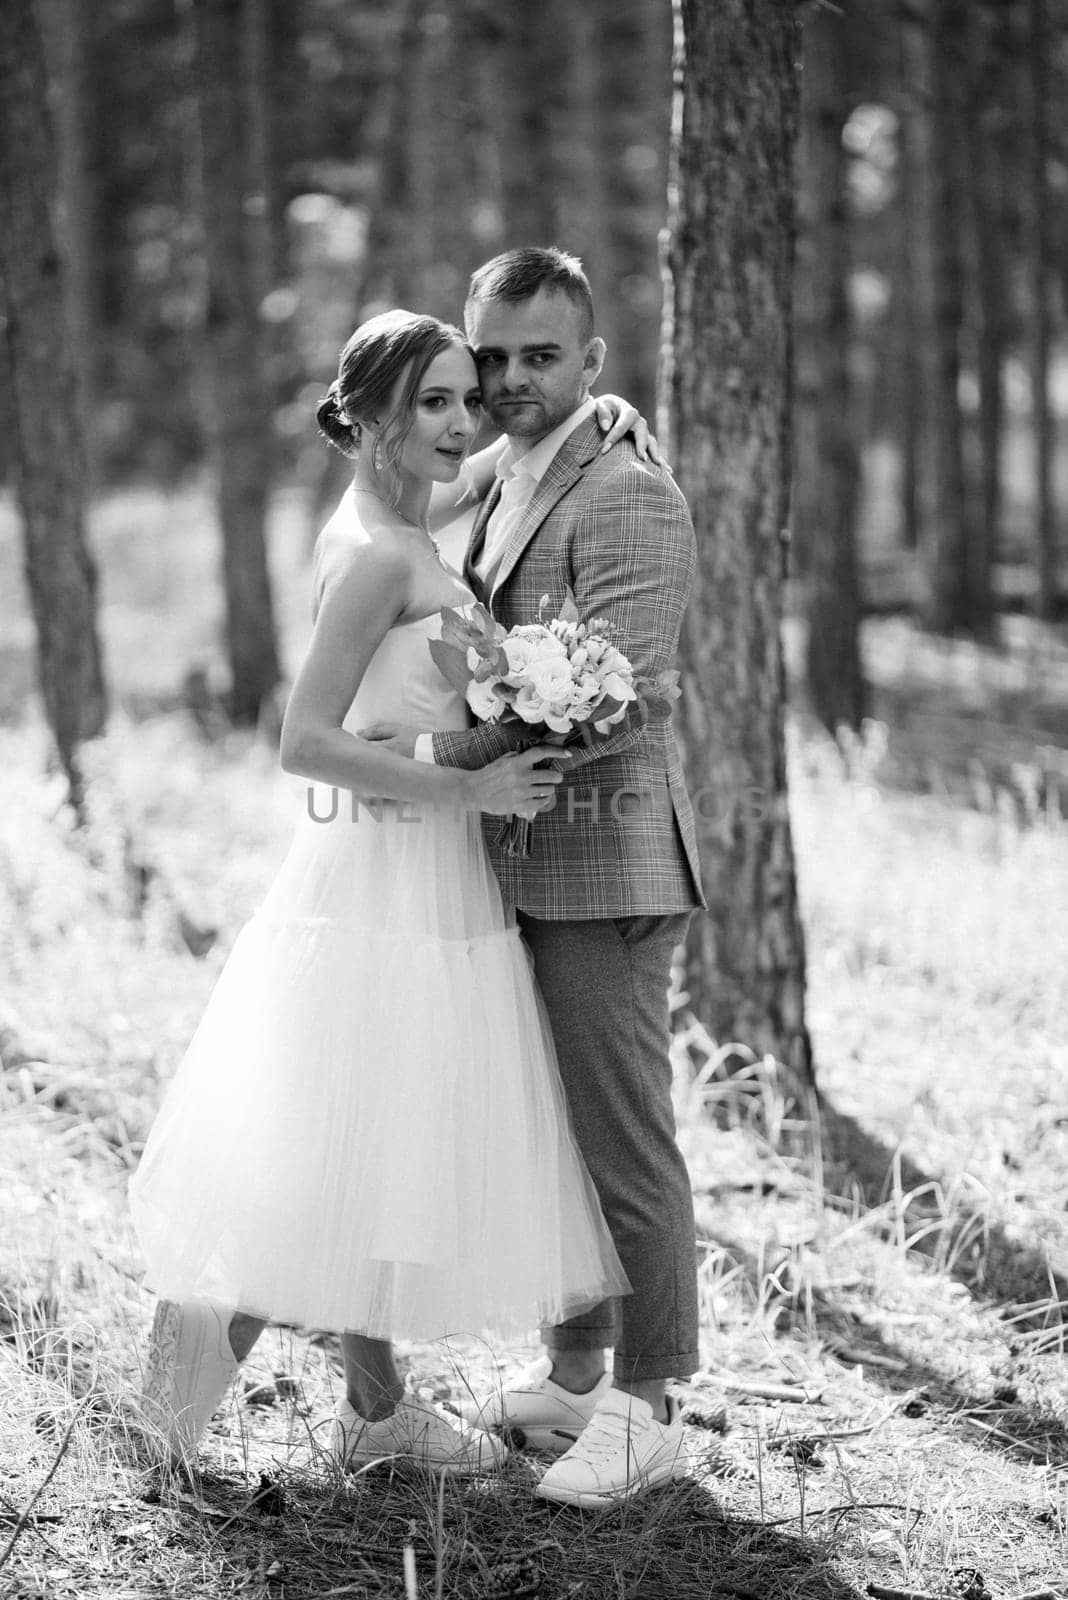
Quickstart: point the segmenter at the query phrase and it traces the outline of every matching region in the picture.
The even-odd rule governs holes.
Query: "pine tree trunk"
[[[932,182],[935,291],[935,323],[933,331],[934,467],[938,513],[927,531],[929,593],[926,622],[942,633],[971,626],[968,610],[968,548],[962,424],[959,402],[960,346],[963,322],[962,221],[963,170],[960,103],[965,65],[963,45],[964,0],[937,0],[932,17],[932,159]]]
[[[962,73],[959,0],[911,0],[903,9],[903,45],[911,108],[902,134],[907,142],[913,219],[912,237],[919,381],[915,399],[919,417],[917,472],[920,547],[925,576],[924,620],[930,628],[946,633],[966,624],[966,541],[963,441],[958,395],[962,307],[958,82],[954,75]]]
[[[678,55],[673,143],[673,208],[665,290],[667,351],[662,378],[672,417],[672,451],[678,478],[694,513],[699,549],[698,576],[684,629],[679,727],[696,806],[709,915],[694,918],[686,980],[695,1012],[721,1042],[740,1041],[761,1055],[771,1053],[805,1079],[811,1077],[811,1050],[804,1017],[805,965],[788,805],[784,736],[784,675],[780,631],[790,471],[790,346],[794,166],[801,38],[796,8],[772,0],[675,0]]]
[[[93,431],[96,412],[98,333],[100,321],[97,212],[98,175],[93,162],[94,82],[94,14],[90,0],[50,0],[39,12],[45,31],[46,54],[53,83],[51,98],[57,136],[58,218],[66,270],[66,288],[87,465],[91,470],[95,453]]]
[[[263,375],[263,351],[251,230],[246,216],[247,130],[242,89],[242,0],[193,0],[196,45],[196,77],[201,143],[201,186],[207,289],[206,331],[212,396],[212,433],[216,451],[231,685],[227,702],[234,721],[253,724],[280,678],[267,559],[266,524],[272,454],[271,411]]]
[[[5,0],[0,9],[0,261],[7,350],[11,376],[17,492],[25,530],[25,567],[37,635],[39,680],[45,711],[76,801],[80,794],[77,764],[78,744],[103,732],[108,710],[96,616],[96,573],[86,534],[84,461],[61,248],[53,223],[52,204],[57,188],[57,160],[47,90],[44,54],[31,0]]]
[[[1046,172],[1050,151],[1047,53],[1050,45],[1046,0],[1028,0],[1027,66],[1030,133],[1028,200],[1028,261],[1031,303],[1030,360],[1032,427],[1035,453],[1034,486],[1035,557],[1038,577],[1035,608],[1039,616],[1052,620],[1056,609],[1056,550],[1052,484],[1053,424],[1048,395],[1051,329],[1050,296],[1052,273],[1049,187]]]
[[[1006,340],[1006,304],[1002,210],[1002,163],[997,124],[1001,112],[998,82],[1005,65],[986,7],[977,7],[966,17],[968,121],[975,158],[965,163],[969,271],[973,284],[975,363],[980,391],[974,493],[975,513],[970,517],[967,559],[967,609],[970,626],[978,636],[990,637],[994,623],[993,567],[1002,512],[1001,452],[1003,420],[1002,369]]]
[[[288,121],[280,111],[290,93],[289,82],[292,66],[285,52],[295,44],[293,16],[285,11],[285,0],[244,0],[244,109],[247,126],[246,219],[252,235],[250,256],[256,276],[256,302],[272,305],[271,315],[262,320],[264,375],[271,409],[286,403],[302,373],[294,349],[293,325],[289,313],[280,307],[278,292],[290,276],[283,175],[284,155],[279,143]]]
[[[806,628],[806,679],[813,710],[832,733],[841,723],[859,729],[866,707],[859,645],[860,601],[855,532],[859,476],[859,458],[849,365],[851,333],[848,299],[849,243],[845,204],[845,164],[841,134],[848,111],[846,98],[844,18],[836,13],[815,9],[806,16],[799,177],[799,229],[795,295],[795,458],[792,539]]]
[[[916,243],[927,224],[921,205],[923,179],[918,167],[924,142],[916,134],[917,116],[926,114],[926,107],[919,108],[909,74],[912,53],[907,43],[908,29],[906,24],[898,30],[902,87],[894,102],[899,120],[899,225],[896,230],[895,295],[894,319],[897,336],[901,398],[899,429],[900,468],[900,508],[902,543],[907,550],[917,551],[921,540],[923,487],[921,470],[924,369],[920,353],[920,329],[923,325],[924,294],[918,267]]]

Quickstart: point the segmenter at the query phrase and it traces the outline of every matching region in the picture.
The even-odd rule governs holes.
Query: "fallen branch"
[[[909,1363],[903,1360],[878,1353],[835,1339],[827,1340],[827,1349],[841,1360],[849,1364],[869,1366],[881,1370],[898,1373],[907,1371]]]
[[[1004,1442],[1013,1448],[1023,1451],[1038,1459],[1045,1459],[1048,1452],[1013,1436],[1001,1429],[981,1421],[977,1418],[961,1412],[961,1420],[970,1425]]]
[[[804,1516],[808,1520],[836,1514],[840,1518],[851,1513],[877,1509],[905,1512],[912,1508],[913,1521],[908,1533],[908,1538],[912,1535],[918,1522],[925,1513],[921,1508],[913,1508],[894,1502],[849,1502],[832,1506],[814,1509],[806,1509]],[[802,1513],[798,1513],[791,1516],[778,1519],[765,1521],[762,1525],[766,1527],[784,1526],[792,1522],[800,1520]],[[893,1597],[897,1592],[888,1590],[883,1595]],[[874,1594],[874,1590],[869,1586],[868,1594]]]
[[[714,1380],[730,1392],[781,1402],[803,1404],[818,1404],[822,1398],[822,1389],[808,1389],[796,1384],[783,1384],[767,1383],[728,1376],[723,1376]]]
[[[869,1583],[866,1587],[866,1593],[874,1600],[939,1600],[938,1596],[923,1591],[899,1590]]]

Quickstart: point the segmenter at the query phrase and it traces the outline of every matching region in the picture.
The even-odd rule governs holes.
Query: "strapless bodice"
[[[375,652],[343,725],[350,733],[376,722],[398,722],[428,731],[462,730],[470,725],[471,718],[464,700],[442,675],[430,655],[429,642],[441,634],[441,612],[435,612],[426,617],[392,626]],[[458,607],[463,602],[458,590]]]
[[[440,609],[412,621],[393,624],[376,650],[342,725],[351,733],[377,722],[398,722],[428,731],[456,731],[470,726],[471,718],[463,699],[441,674],[430,653],[429,642],[441,634]],[[319,558],[328,540],[334,540],[334,554],[371,541],[358,516],[351,488],[344,496],[317,543],[313,568],[313,582],[318,606],[324,577]],[[464,609],[476,602],[457,575],[454,598],[443,600],[441,605]]]

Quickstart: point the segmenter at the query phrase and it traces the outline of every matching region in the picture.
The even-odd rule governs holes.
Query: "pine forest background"
[[[402,1540],[413,1540],[423,1594],[488,1597],[513,1591],[517,1562],[542,1596],[859,1600],[860,1594],[1063,1600],[1068,1557],[1068,962],[1068,10],[1058,0],[227,0],[0,0],[0,1586],[17,1596],[398,1594]],[[609,355],[603,382],[653,417],[694,515],[700,567],[682,638],[678,731],[694,796],[709,913],[697,918],[673,990],[676,1112],[697,1203],[702,1369],[685,1400],[699,1459],[690,1487],[593,1522],[543,1518],[522,1456],[496,1492],[325,1481],[313,1446],[339,1372],[332,1340],[280,1329],[210,1436],[205,1498],[133,1491],[129,1431],[150,1302],[124,1196],[154,1114],[233,943],[282,859],[305,789],[278,771],[278,723],[309,633],[310,549],[348,470],[316,435],[313,412],[353,326],[397,304],[460,320],[467,273],[499,249],[553,241],[585,258]],[[479,1344],[462,1358],[461,1381],[483,1386],[523,1358]],[[405,1357],[455,1395],[459,1355],[425,1347]],[[252,1499],[264,1470],[290,1495],[288,1516],[261,1519]],[[463,556],[463,520],[445,534],[451,559]]]

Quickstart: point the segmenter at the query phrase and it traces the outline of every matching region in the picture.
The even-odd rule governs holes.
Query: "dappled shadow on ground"
[[[964,1245],[946,1260],[943,1266],[978,1298],[995,1305],[1036,1305],[1036,1317],[1047,1315],[1051,1301],[1068,1304],[1068,1263],[1052,1264],[1047,1253],[1033,1247],[976,1207],[956,1218],[955,1227]],[[937,1210],[929,1200],[941,1177],[925,1171],[902,1151],[895,1151],[852,1116],[837,1109],[825,1095],[818,1096],[827,1188],[843,1193],[847,1185],[859,1186],[866,1204],[873,1206],[885,1200],[895,1165],[904,1196],[916,1196],[908,1202],[907,1216],[916,1251],[931,1257],[940,1245],[938,1229],[922,1232],[923,1222],[937,1219]]]
[[[170,1537],[197,1549],[214,1567],[218,1583],[239,1585],[260,1576],[264,1595],[284,1592],[289,1600],[342,1592],[355,1598],[402,1593],[404,1545],[411,1544],[421,1592],[473,1600],[528,1594],[547,1600],[707,1600],[708,1594],[746,1600],[857,1600],[858,1591],[842,1579],[822,1543],[792,1537],[759,1522],[725,1515],[714,1491],[694,1481],[653,1492],[625,1507],[594,1513],[545,1505],[531,1495],[537,1474],[527,1459],[512,1462],[502,1479],[476,1485],[414,1481],[382,1470],[324,1490],[323,1482],[292,1477],[285,1485],[285,1509],[280,1517],[256,1517],[241,1490],[226,1480],[203,1483],[198,1505],[183,1504]]]
[[[820,1359],[804,1387],[813,1393],[861,1368],[865,1388],[881,1390],[904,1418],[919,1419],[970,1444],[1034,1467],[1068,1467],[1068,1423],[1057,1373],[1056,1336],[1048,1342],[1051,1359],[1041,1371],[1041,1343],[1020,1329],[1027,1318],[1014,1317],[1011,1326],[999,1316],[996,1304],[984,1307],[975,1295],[958,1303],[959,1315],[946,1320],[944,1305],[931,1303],[930,1312],[896,1319],[871,1293],[872,1286],[851,1278],[840,1289],[803,1286],[780,1272],[773,1300],[777,1333],[796,1327]],[[709,1207],[707,1227],[698,1229],[726,1250],[733,1270],[741,1274],[753,1303],[768,1302],[769,1260],[760,1250],[714,1223]],[[800,1428],[817,1442],[834,1423],[812,1411]],[[928,1328],[925,1336],[894,1335],[895,1321]],[[978,1327],[969,1322],[968,1307],[976,1307],[984,1316]],[[924,1279],[919,1280],[915,1305],[924,1306]]]

